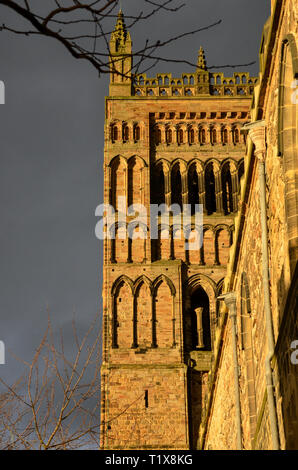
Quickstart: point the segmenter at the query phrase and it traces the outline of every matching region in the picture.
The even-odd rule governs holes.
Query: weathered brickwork
[[[235,221],[235,232],[234,243],[230,251],[230,260],[223,290],[235,292],[237,316],[237,354],[239,365],[240,408],[242,449],[298,449],[298,365],[291,362],[291,343],[298,339],[297,273],[298,199],[297,174],[298,170],[297,147],[297,102],[296,95],[298,71],[297,39],[298,9],[297,2],[287,1],[272,1],[272,14],[264,28],[260,59],[260,83],[255,87],[254,105],[252,109],[252,121],[263,121],[257,125],[265,129],[263,140],[252,129],[250,133],[254,146],[248,141],[238,216]],[[200,430],[202,448],[236,448],[236,440],[231,438],[231,429],[236,437],[236,426],[231,427],[231,417],[227,422],[225,408],[232,410],[236,394],[229,392],[227,378],[233,379],[231,352],[228,347],[231,323],[223,307],[221,329],[216,332],[216,338],[224,340],[223,348],[218,340],[215,355],[219,358],[211,376],[214,385],[209,387],[208,404],[206,408],[208,415]],[[264,247],[262,243],[260,173],[262,161],[265,167],[265,224],[269,244],[265,247],[268,253],[269,287],[269,311],[272,319],[274,347],[272,357],[268,345],[268,320],[265,313],[268,309],[264,297],[266,289],[264,266]],[[266,384],[266,362],[269,354],[274,391],[273,410],[269,402],[270,387]],[[274,413],[277,417],[278,447],[274,442]],[[216,439],[221,434],[222,444]]]

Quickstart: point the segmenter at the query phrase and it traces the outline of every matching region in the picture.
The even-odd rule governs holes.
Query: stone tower
[[[104,202],[113,206],[115,213],[115,222],[108,230],[116,235],[104,241],[103,292],[103,352],[101,395],[102,399],[101,418],[102,430],[101,449],[196,449],[199,427],[204,409],[208,373],[213,359],[212,351],[218,312],[217,297],[220,293],[232,242],[234,217],[237,212],[240,180],[244,170],[243,161],[245,142],[240,130],[244,123],[249,122],[249,112],[254,85],[258,81],[247,73],[235,73],[228,79],[221,73],[208,73],[204,51],[200,48],[196,70],[175,79],[170,73],[161,73],[150,79],[145,74],[131,75],[131,40],[120,11],[110,43],[111,67],[109,96],[105,99]],[[152,217],[149,204],[190,205],[191,214],[187,230],[182,230],[174,216],[170,215],[170,227],[165,226],[161,214],[156,217],[157,236],[152,237]],[[200,249],[187,250],[186,237],[197,236],[194,209],[196,204],[203,204],[203,245]],[[145,206],[147,213],[140,222],[134,223],[138,205]],[[136,210],[124,218],[126,207],[133,205]]]

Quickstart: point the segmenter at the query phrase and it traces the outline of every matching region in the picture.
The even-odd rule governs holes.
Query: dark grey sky
[[[53,40],[39,37],[29,38],[2,32],[0,36],[0,78],[6,85],[6,104],[0,106],[0,140],[1,144],[0,193],[1,222],[0,239],[1,258],[0,269],[0,338],[13,353],[27,360],[31,359],[47,323],[47,304],[55,327],[61,326],[67,334],[74,309],[81,330],[86,329],[101,304],[101,245],[93,233],[96,221],[94,210],[102,200],[102,182],[104,98],[108,90],[107,76],[99,79],[95,70],[89,64],[73,59],[64,48]],[[145,23],[139,24],[131,31],[133,42],[138,48],[146,38],[162,39],[223,19],[220,26],[173,44],[163,51],[164,56],[196,61],[198,48],[202,45],[206,52],[207,63],[211,65],[247,63],[257,59],[263,25],[270,13],[270,0],[187,0],[184,9],[175,14],[162,13]],[[7,365],[0,365],[0,376],[9,381],[15,380],[23,368],[7,354]],[[152,76],[158,71],[179,74],[191,68],[172,64],[161,64],[148,74]],[[137,13],[143,0],[122,0],[124,13]],[[0,23],[16,24],[15,18],[3,5],[0,9]],[[258,64],[242,69],[258,74]],[[226,69],[226,75],[232,74],[234,69]]]

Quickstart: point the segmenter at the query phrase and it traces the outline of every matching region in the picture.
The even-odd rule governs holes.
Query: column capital
[[[241,130],[243,131],[247,131],[250,138],[255,146],[255,154],[259,160],[264,161],[266,152],[266,124],[264,120],[261,120],[253,122],[244,125]]]
[[[234,292],[229,292],[225,294],[220,295],[222,296],[217,297],[217,300],[223,300],[225,303],[230,312],[230,316],[235,316],[236,314],[236,293]]]

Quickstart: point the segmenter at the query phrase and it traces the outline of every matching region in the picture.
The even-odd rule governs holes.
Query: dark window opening
[[[222,184],[223,204],[223,208],[225,215],[232,213],[234,210],[233,203],[232,182],[230,170],[229,165],[227,165],[223,168],[222,173]]]
[[[211,351],[211,339],[210,316],[209,300],[208,296],[202,287],[198,287],[194,292],[191,297],[192,333],[192,349],[199,349],[207,351]]]
[[[195,214],[195,205],[200,203],[199,202],[199,188],[198,175],[195,169],[194,169],[188,173],[188,185],[189,199],[189,203],[191,206],[191,215]]]
[[[171,185],[171,194],[172,196],[171,200],[172,204],[179,204],[181,209],[182,209],[182,181],[181,174],[179,168],[175,167],[172,172]]]
[[[208,215],[212,214],[212,213],[216,212],[216,205],[215,184],[215,178],[214,174],[213,167],[214,166],[210,165],[206,168],[205,175],[205,186],[206,190],[205,194],[206,200],[206,210]]]

